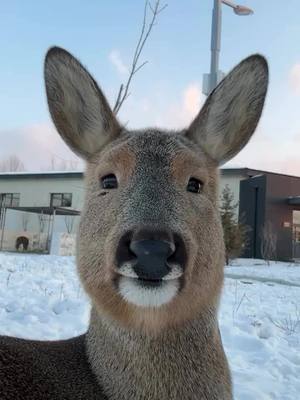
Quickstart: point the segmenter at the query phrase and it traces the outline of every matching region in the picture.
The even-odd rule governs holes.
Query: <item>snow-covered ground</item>
[[[226,277],[220,312],[220,325],[224,344],[233,375],[235,395],[235,400],[294,400],[300,397],[300,265],[279,263],[273,263],[269,266],[259,260],[236,260],[233,266],[226,268]],[[0,253],[0,334],[39,339],[54,339],[65,338],[80,334],[86,330],[89,313],[89,304],[77,278],[74,265],[74,258],[67,257],[16,255]]]

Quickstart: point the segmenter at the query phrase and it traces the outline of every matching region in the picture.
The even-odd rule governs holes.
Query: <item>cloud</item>
[[[289,81],[291,89],[297,94],[300,95],[300,63],[294,64],[290,71],[289,76]]]
[[[6,146],[0,146],[0,161],[12,155],[18,156],[25,165],[26,170],[45,170],[50,168],[53,157],[57,166],[64,160],[78,162],[78,158],[72,153],[60,137],[51,122],[34,124],[8,130],[0,130],[0,137],[1,141]],[[169,129],[179,129],[188,125],[199,111],[204,98],[197,83],[190,83],[183,91],[177,102],[172,102],[162,94],[163,101],[159,104],[151,98],[143,97],[138,99],[131,95],[124,109],[124,122],[129,121],[130,126],[138,125],[142,127],[149,126],[158,126]],[[83,166],[83,162],[79,162],[79,167]]]
[[[275,140],[274,135],[267,135],[263,133],[264,129],[260,125],[250,142],[233,160],[226,164],[226,166],[234,166],[238,165],[241,167],[247,167],[255,169],[265,170],[275,172],[300,176],[300,159],[298,155],[300,146],[300,135],[297,135],[285,138],[284,142],[282,139]]]
[[[177,129],[181,129],[189,125],[195,117],[199,111],[204,102],[205,98],[201,91],[200,87],[198,83],[191,83],[184,89],[182,93],[181,98],[178,102],[172,102],[161,114],[161,110],[157,110],[157,115],[156,124],[168,128]]]
[[[5,142],[5,146],[0,146],[0,161],[11,155],[16,155],[24,162],[25,166],[28,171],[36,171],[49,169],[53,156],[58,166],[62,160],[79,162],[78,167],[83,169],[83,164],[68,148],[57,133],[55,129],[51,124],[43,123],[45,124],[36,124],[13,130],[0,131],[0,140]],[[298,154],[300,146],[300,133],[291,137],[286,137],[284,141],[280,140],[274,140],[274,136],[264,134],[264,128],[260,125],[253,138],[250,142],[233,160],[226,164],[227,166],[238,167],[246,167],[300,176],[300,159]],[[183,92],[181,104],[182,107],[180,115],[176,115],[180,109],[178,103],[175,108],[169,110],[170,114],[164,119],[165,124],[164,127],[169,128],[173,126],[178,128],[178,123],[185,121],[186,127],[199,110],[198,105],[203,99],[197,95],[200,93],[190,84]],[[142,106],[145,113],[148,112],[148,102],[145,100],[147,107]],[[149,106],[149,114],[157,111]]]
[[[163,129],[179,129],[188,126],[199,111],[206,97],[201,93],[200,85],[196,82],[190,82],[174,100],[174,94],[168,98],[163,89],[145,97],[130,96],[121,110],[122,119],[125,123],[129,121],[128,128],[135,128],[151,126],[156,126]],[[254,136],[250,143],[227,165],[246,167],[300,176],[300,159],[299,155],[300,143],[300,128],[294,124],[288,123],[289,129],[283,134],[280,129],[273,126],[274,117],[272,112],[270,116],[264,115]],[[50,123],[34,124],[9,130],[0,130],[0,140],[5,145],[0,146],[0,161],[11,155],[17,155],[24,163],[27,170],[44,170],[49,168],[53,155],[59,165],[59,160],[78,160],[76,156],[70,151],[57,133],[54,126]]]
[[[110,61],[121,75],[125,75],[129,73],[128,68],[122,59],[119,51],[117,50],[112,50],[109,54],[109,59]]]
[[[34,171],[35,170],[44,170],[49,169],[53,158],[58,166],[64,160],[70,163],[71,161],[82,165],[78,158],[70,151],[51,124],[41,123],[8,130],[1,130],[0,135],[1,141],[5,142],[5,146],[1,146],[0,151],[0,160],[9,157],[10,155],[14,155],[18,156],[25,166],[26,170]]]
[[[166,88],[157,87],[148,95],[137,96],[133,94],[126,101],[122,107],[119,116],[121,121],[125,122],[127,127],[135,129],[149,127],[155,127],[169,129],[182,129],[189,125],[201,108],[202,104],[204,103],[205,97],[201,92],[200,85],[196,82],[187,85],[178,96],[168,95]]]
[[[198,84],[194,83],[195,84],[190,84],[185,90],[183,94],[183,109],[184,117],[185,119],[189,119],[194,118],[199,111],[201,106],[204,101],[204,97],[202,93]]]

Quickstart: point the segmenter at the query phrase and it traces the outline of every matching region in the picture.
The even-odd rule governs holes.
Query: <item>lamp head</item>
[[[234,8],[235,15],[236,14],[240,16],[245,16],[250,15],[254,13],[253,10],[245,6],[240,5],[236,5]]]

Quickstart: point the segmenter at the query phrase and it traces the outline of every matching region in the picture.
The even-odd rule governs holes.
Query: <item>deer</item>
[[[218,204],[219,167],[240,152],[253,135],[263,110],[268,84],[268,64],[263,56],[256,54],[245,59],[229,72],[207,98],[203,106],[188,128],[176,131],[153,128],[130,130],[119,122],[100,88],[84,66],[70,53],[58,47],[52,47],[45,57],[45,84],[50,114],[58,132],[70,148],[86,162],[85,177],[85,198],[78,232],[76,261],[80,280],[91,302],[90,322],[86,333],[81,336],[59,341],[38,341],[4,336],[0,338],[0,399],[5,400],[34,399],[181,400],[231,400],[233,396],[231,373],[224,350],[218,322],[218,312],[224,279],[224,244]]]

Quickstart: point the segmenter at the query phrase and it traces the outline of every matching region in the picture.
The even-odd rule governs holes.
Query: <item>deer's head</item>
[[[45,77],[49,108],[58,132],[73,151],[86,160],[86,194],[78,238],[78,267],[81,280],[97,311],[133,329],[157,330],[176,325],[199,314],[216,308],[222,284],[224,255],[223,236],[218,207],[218,167],[238,153],[249,140],[255,129],[261,114],[267,89],[268,71],[265,59],[257,54],[243,61],[229,73],[208,98],[199,114],[185,131],[173,132],[156,129],[129,131],[120,125],[110,108],[102,92],[86,69],[70,53],[58,48],[51,48],[47,55],[45,65]]]

